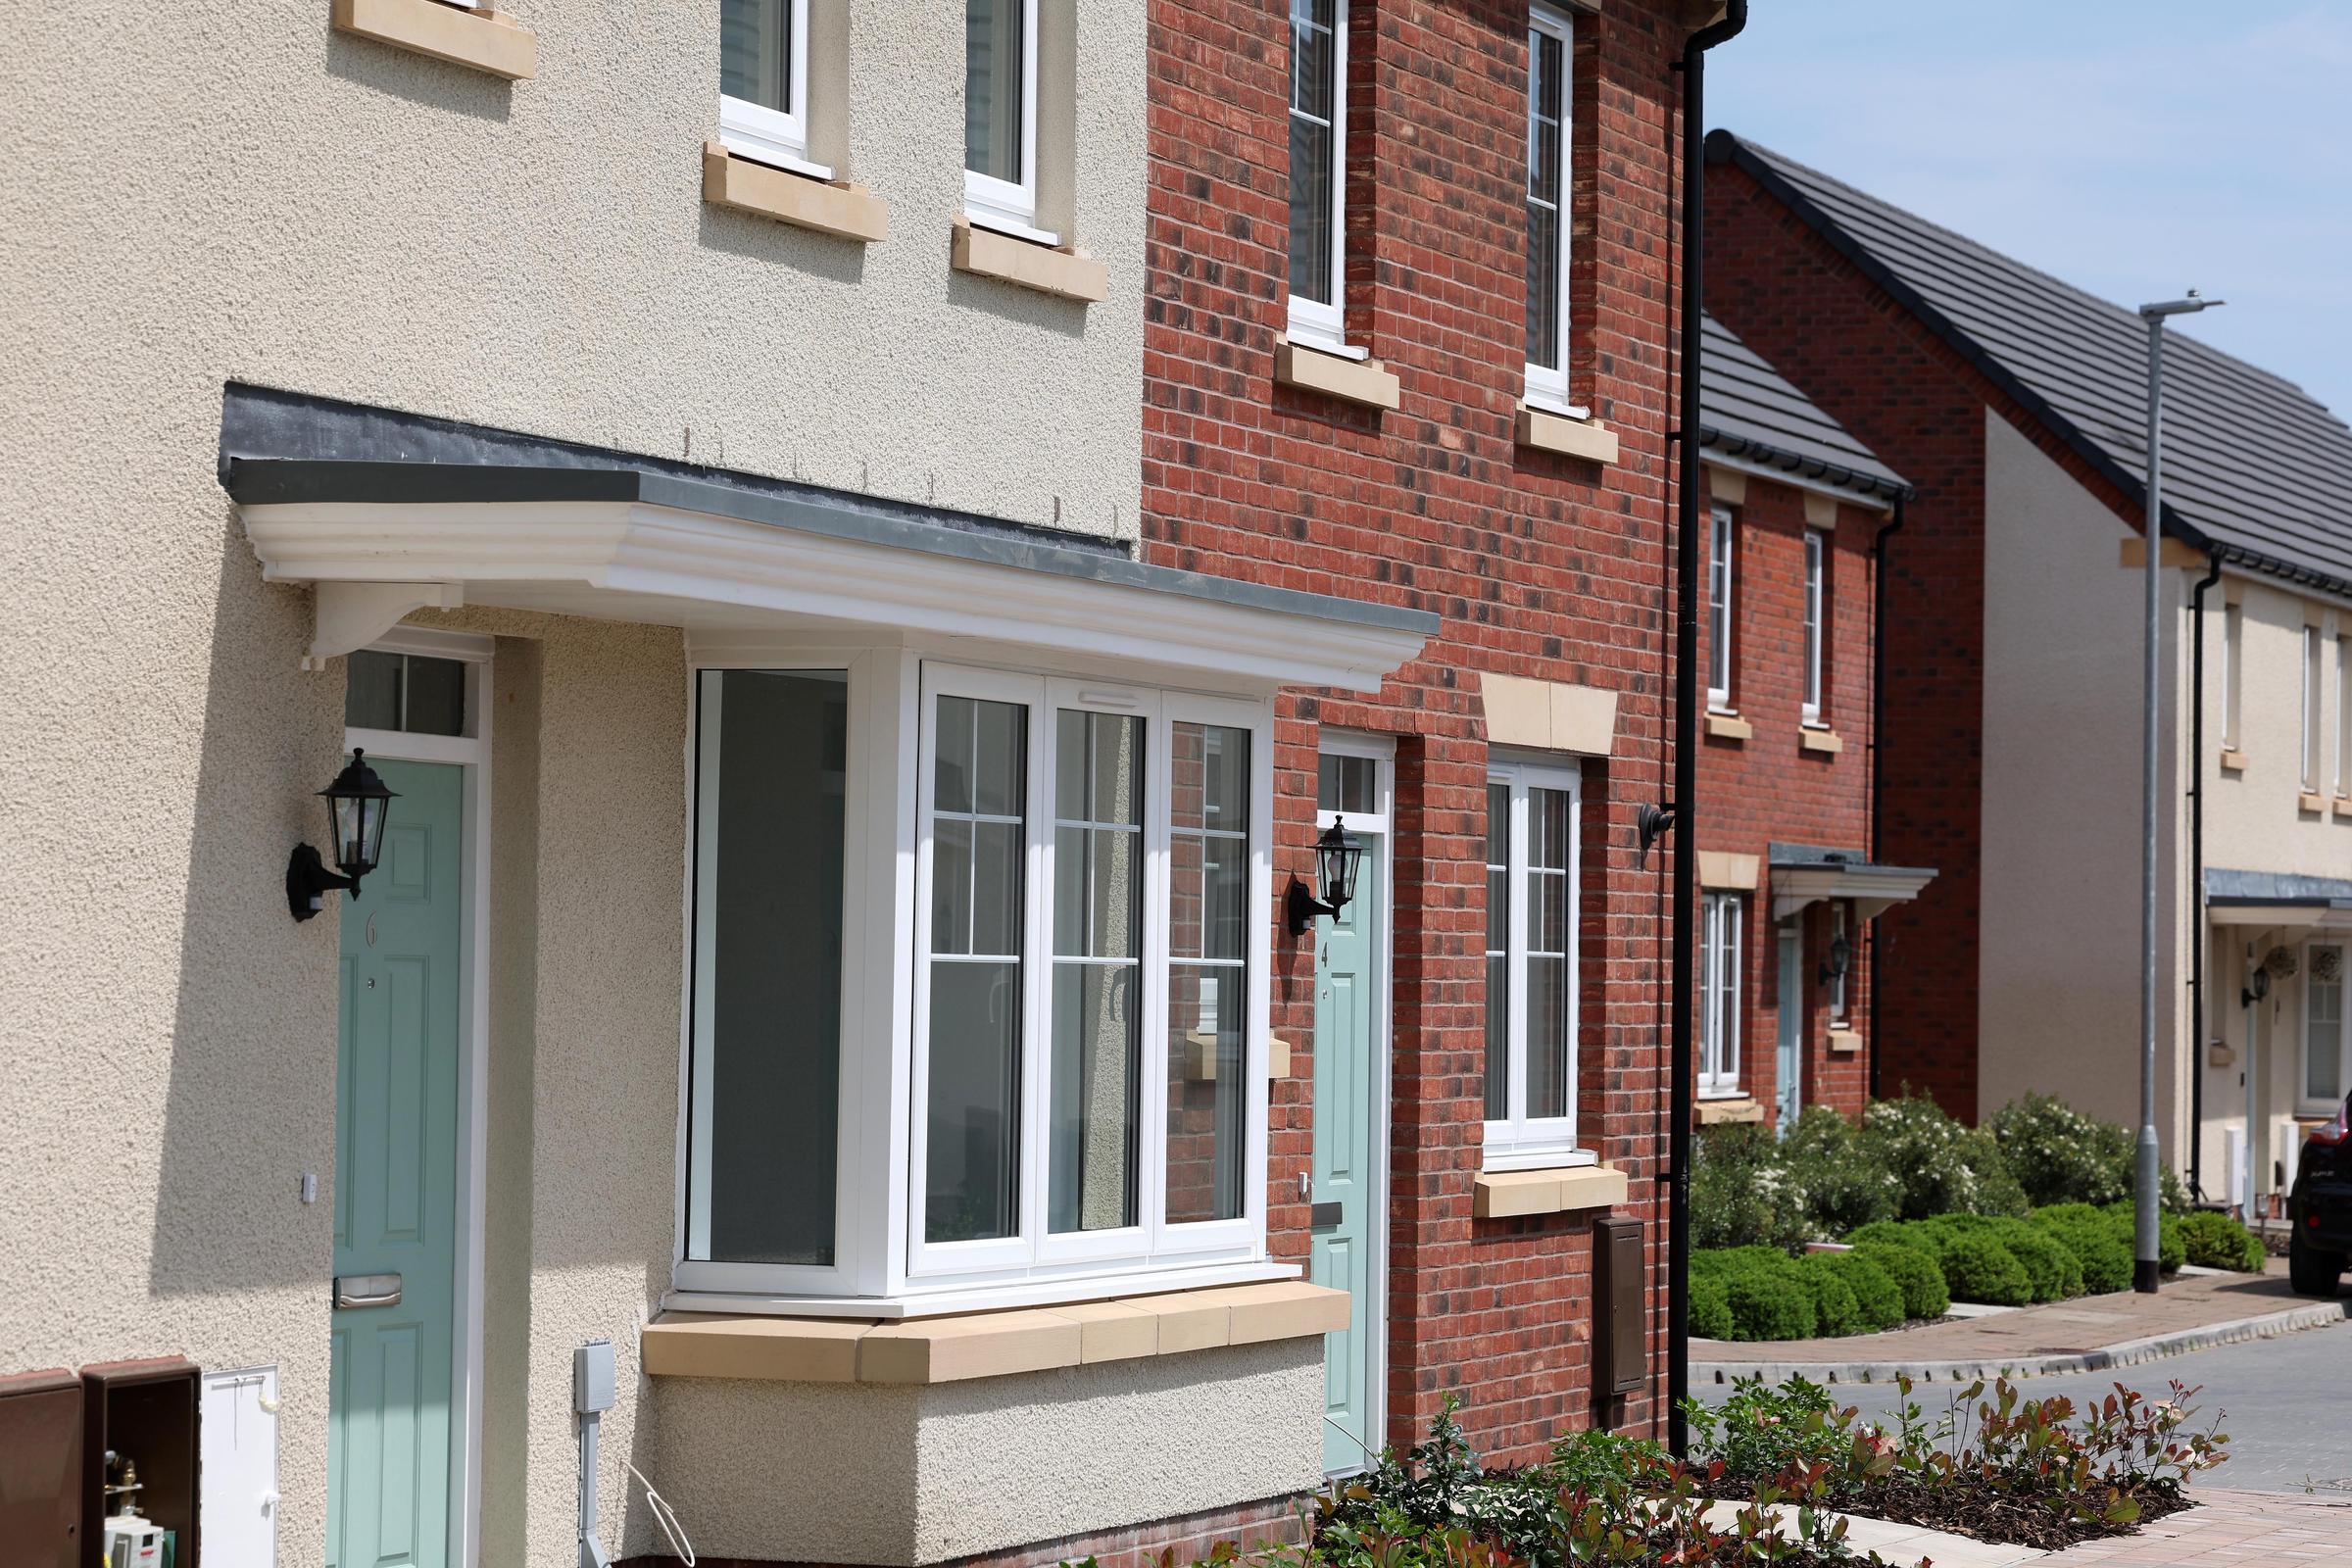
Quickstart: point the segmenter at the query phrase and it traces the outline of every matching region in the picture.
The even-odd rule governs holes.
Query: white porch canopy
[[[915,509],[829,493],[612,466],[524,467],[490,465],[235,459],[226,480],[267,579],[318,585],[314,662],[363,648],[415,609],[485,605],[677,626],[697,635],[760,632],[923,635],[1043,650],[1108,670],[1138,670],[1257,692],[1298,685],[1376,692],[1384,676],[1418,654],[1439,620],[1428,612],[1227,579],[1137,562],[1115,549],[945,518]]]
[[[2207,918],[2215,926],[2327,932],[2352,930],[2352,880],[2221,867],[2206,868]]]
[[[1868,922],[1895,905],[1914,901],[1936,874],[1933,869],[1877,864],[1864,860],[1858,853],[1774,843],[1769,850],[1774,921],[1786,921],[1815,903],[1837,900],[1851,901],[1857,922]]]

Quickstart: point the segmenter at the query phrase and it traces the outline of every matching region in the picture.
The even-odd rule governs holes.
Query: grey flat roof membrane
[[[1775,870],[1835,870],[1855,875],[1910,878],[1936,875],[1933,868],[1899,866],[1869,861],[1862,851],[1776,842],[1769,843],[1767,864]]]
[[[1909,493],[1911,487],[1839,424],[1710,314],[1702,317],[1701,448],[1881,502]]]
[[[1708,162],[1740,168],[2139,506],[2144,506],[2146,329],[2136,311],[2111,303],[1720,128],[1707,136]],[[2292,383],[2174,329],[2166,353],[2165,530],[2262,571],[2341,591],[2352,590],[2352,427]]]
[[[232,383],[225,390],[220,452],[220,482],[239,505],[610,503],[657,506],[856,542],[1176,595],[1341,623],[1434,636],[1442,619],[1429,612],[1254,583],[1139,562],[1114,542],[869,498],[740,472],[694,466]]]
[[[2244,870],[2208,866],[2205,875],[2208,902],[2217,905],[2297,905],[2352,907],[2352,881],[2299,874]]]

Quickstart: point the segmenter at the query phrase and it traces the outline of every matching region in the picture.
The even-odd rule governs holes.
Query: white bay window
[[[1576,1148],[1580,828],[1580,777],[1572,766],[1499,762],[1489,769],[1487,817],[1488,909],[1485,1092],[1485,1161],[1490,1170],[1519,1165],[1560,1165],[1591,1158]]]

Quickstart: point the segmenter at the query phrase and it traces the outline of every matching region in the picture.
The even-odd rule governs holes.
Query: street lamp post
[[[2160,1273],[2159,1156],[2156,1118],[2156,989],[2158,863],[2159,721],[2161,628],[2159,613],[2162,525],[2161,457],[2164,328],[2171,316],[2197,313],[2225,302],[2202,300],[2192,288],[2185,298],[2139,307],[2148,328],[2148,366],[2145,519],[2142,869],[2142,943],[2140,1124],[2136,1149],[2134,1291],[2155,1293]]]

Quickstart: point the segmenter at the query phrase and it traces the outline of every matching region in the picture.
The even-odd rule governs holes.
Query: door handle
[[[403,1277],[395,1272],[335,1277],[333,1305],[339,1309],[350,1309],[394,1306],[402,1300]]]

